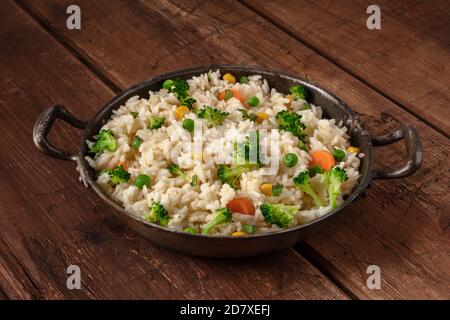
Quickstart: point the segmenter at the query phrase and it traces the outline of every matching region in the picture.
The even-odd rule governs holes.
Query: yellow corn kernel
[[[246,234],[246,233],[242,231],[237,231],[239,232],[235,232],[231,235],[234,236],[245,236]]]
[[[265,195],[270,196],[272,195],[272,184],[268,183],[265,183],[260,186],[260,188],[261,192]]]
[[[351,146],[347,148],[347,150],[348,152],[357,154],[360,153],[360,149],[357,147],[355,147]]]
[[[258,112],[254,114],[256,115],[256,121],[257,123],[261,123],[265,120],[269,118],[269,115],[267,113],[263,112]]]
[[[223,80],[225,80],[230,83],[234,84],[236,83],[236,79],[231,73],[227,73],[223,75]]]
[[[182,119],[186,113],[188,113],[190,111],[188,107],[186,106],[179,106],[175,111],[175,118],[178,120]]]

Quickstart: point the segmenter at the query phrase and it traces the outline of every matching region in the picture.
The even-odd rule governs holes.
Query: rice
[[[342,193],[338,200],[338,205],[342,203],[342,195],[350,194],[358,182],[360,159],[363,155],[345,151],[350,145],[346,127],[332,119],[323,119],[321,107],[311,104],[311,109],[303,110],[304,100],[300,99],[292,101],[284,94],[269,86],[266,80],[258,75],[249,76],[246,84],[237,83],[233,84],[222,79],[218,69],[189,79],[189,96],[195,99],[197,109],[207,105],[229,113],[221,126],[212,127],[207,120],[198,118],[192,111],[183,117],[195,121],[195,132],[191,133],[183,128],[182,121],[175,119],[175,111],[180,104],[175,94],[165,89],[149,93],[149,98],[132,97],[114,113],[101,130],[112,130],[118,146],[114,151],[106,151],[94,157],[86,157],[88,164],[98,172],[97,183],[106,194],[136,216],[144,217],[153,202],[160,202],[167,211],[169,217],[168,228],[181,231],[188,227],[194,228],[198,233],[213,218],[216,210],[224,207],[235,197],[246,197],[251,200],[256,210],[254,215],[233,213],[233,222],[219,225],[213,230],[212,235],[229,235],[242,229],[244,224],[256,225],[256,233],[272,232],[280,229],[277,225],[267,224],[259,208],[262,203],[279,203],[298,206],[299,210],[291,226],[310,222],[330,212],[331,207],[315,207],[310,198],[294,186],[293,179],[300,172],[306,170],[311,159],[309,153],[299,148],[299,139],[290,132],[279,130],[275,115],[282,110],[296,111],[301,117],[301,121],[305,126],[310,150],[332,150],[337,147],[345,152],[345,159],[336,164],[345,170],[349,179],[342,184]],[[229,161],[232,156],[226,146],[244,142],[251,132],[260,131],[260,145],[268,147],[266,156],[272,169],[264,167],[243,173],[240,179],[240,187],[235,190],[217,177],[218,163]],[[227,100],[218,100],[217,95],[227,89],[237,89],[243,97],[256,96],[260,102],[259,106],[248,111],[265,112],[269,118],[261,123],[243,119],[243,104],[234,97]],[[127,163],[130,180],[113,186],[107,170],[115,167],[120,163]],[[280,196],[268,196],[262,193],[260,188],[263,183],[284,185]],[[327,193],[320,174],[311,179],[311,184],[322,199],[327,200]],[[153,130],[147,129],[147,121],[151,115],[165,116],[165,123],[161,128]],[[133,181],[143,172],[152,178],[151,185],[138,188]],[[299,162],[291,169],[283,165],[283,156],[287,153],[295,153]],[[177,163],[189,178],[173,177],[167,168],[172,163]],[[137,151],[130,146],[135,134],[144,140]],[[199,184],[193,186],[189,183],[193,175],[197,175]],[[271,152],[270,146],[275,139],[277,147]],[[93,142],[87,141],[88,146],[92,146]],[[137,113],[136,118],[130,112]]]

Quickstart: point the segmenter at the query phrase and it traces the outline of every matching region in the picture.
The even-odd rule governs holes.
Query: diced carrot
[[[309,163],[309,167],[319,166],[320,167],[325,171],[326,171],[332,168],[335,164],[335,160],[333,156],[330,152],[323,150],[322,150],[311,151],[310,155],[312,159]]]
[[[249,198],[243,197],[239,198],[235,198],[230,201],[227,205],[227,208],[231,210],[232,212],[236,212],[249,215],[254,215],[255,213],[255,208],[252,202]]]
[[[245,100],[237,89],[231,89],[232,94],[233,92],[233,97],[235,97],[237,99],[244,105]],[[220,100],[224,100],[225,98],[226,92],[227,90],[223,91],[218,94],[218,99]]]
[[[218,97],[219,100],[224,100],[225,96],[225,93],[227,92],[223,91],[221,92],[219,92]]]
[[[233,93],[233,96],[240,101],[243,105],[245,104],[245,100],[237,89],[231,89]]]

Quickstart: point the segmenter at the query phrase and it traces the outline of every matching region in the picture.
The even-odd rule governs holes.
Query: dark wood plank
[[[308,45],[378,89],[383,94],[400,103],[402,107],[424,119],[435,128],[448,136],[450,132],[450,118],[440,116],[447,111],[450,99],[450,2],[437,0],[419,2],[415,1],[376,1],[382,12],[381,30],[370,30],[366,28],[366,9],[374,1],[363,0],[353,1],[339,0],[299,1],[279,0],[275,1],[243,0],[247,5]]]
[[[292,248],[271,256],[236,260],[195,258],[166,250],[145,240],[124,227],[94,193],[80,184],[73,164],[47,158],[36,150],[31,139],[34,122],[43,108],[54,103],[63,103],[78,116],[87,119],[103,104],[113,96],[113,92],[70,53],[47,33],[20,8],[10,1],[1,1],[0,6],[2,29],[0,36],[0,75],[0,149],[0,213],[0,286],[8,298],[78,298],[209,299],[225,298],[246,299],[296,299],[307,298],[344,299],[348,297]],[[55,144],[69,148],[80,141],[80,133],[65,125],[58,125],[52,138]],[[67,290],[66,285],[66,269],[71,263],[81,267],[82,290]]]
[[[333,278],[361,298],[449,298],[449,276],[449,200],[447,195],[449,182],[448,161],[449,140],[342,70],[241,5],[232,1],[216,2],[194,1],[190,2],[156,1],[134,2],[111,1],[79,2],[84,15],[82,30],[73,33],[65,28],[64,9],[71,1],[29,1],[27,6],[98,70],[109,77],[122,88],[159,73],[181,67],[211,63],[238,63],[263,66],[288,71],[313,80],[341,97],[353,108],[361,114],[373,134],[385,133],[405,122],[412,123],[419,131],[424,142],[425,155],[422,169],[414,175],[405,179],[375,182],[366,198],[353,205],[333,224],[306,243],[323,264]],[[397,145],[376,150],[377,167],[391,168],[405,162],[404,146]],[[366,286],[366,267],[371,264],[378,264],[382,270],[382,290],[369,290]]]

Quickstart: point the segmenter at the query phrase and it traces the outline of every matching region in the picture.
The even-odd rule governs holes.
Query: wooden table
[[[0,4],[0,82],[0,147],[0,299],[119,298],[176,299],[450,299],[449,115],[450,93],[450,1],[377,0],[381,10],[381,30],[368,30],[366,26],[368,0],[265,1],[259,0],[227,1],[144,1],[2,0]],[[272,255],[243,259],[210,259],[188,256],[167,250],[144,239],[123,226],[93,192],[80,184],[73,164],[48,158],[38,152],[32,143],[32,127],[43,108],[58,103],[63,104],[81,119],[88,119],[115,94],[137,82],[169,70],[211,63],[246,64],[287,71],[312,80],[339,96],[358,112],[373,135],[390,132],[402,123],[410,123],[419,130],[424,145],[424,158],[421,170],[406,179],[375,182],[366,197],[353,205],[331,225],[301,245]],[[375,155],[377,168],[391,168],[404,163],[405,149],[402,142],[389,147],[378,148]],[[50,139],[56,144],[74,150],[80,142],[80,133],[59,122]],[[82,290],[68,290],[66,268],[73,263],[81,268]],[[66,8],[75,3],[81,8],[81,30],[68,30]],[[368,265],[378,265],[381,269],[381,290],[366,287]]]

